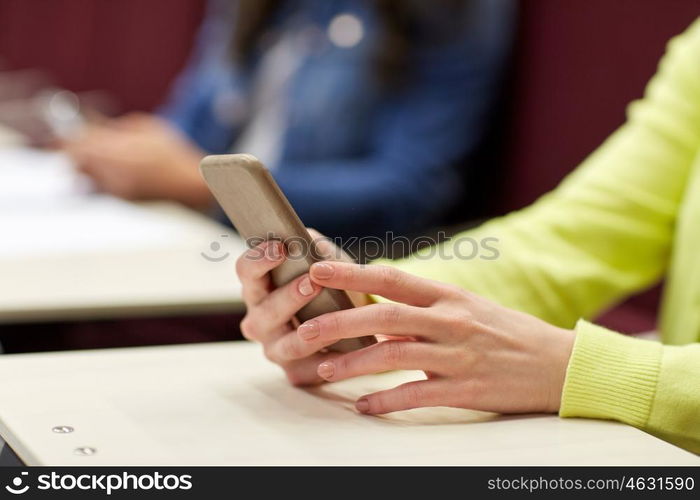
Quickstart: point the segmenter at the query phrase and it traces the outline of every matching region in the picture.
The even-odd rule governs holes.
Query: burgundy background
[[[556,186],[563,176],[578,164],[624,121],[626,104],[642,96],[646,83],[654,72],[668,40],[685,29],[700,13],[700,0],[537,0],[522,2],[520,27],[516,52],[516,80],[513,91],[514,113],[510,127],[508,173],[503,206],[508,209],[519,208],[530,203],[538,196]]]
[[[42,68],[48,71],[60,85],[76,91],[102,89],[108,90],[118,98],[124,110],[149,110],[159,103],[165,94],[172,79],[182,67],[203,14],[204,0],[0,0],[0,58],[5,58],[7,66],[14,68]]]

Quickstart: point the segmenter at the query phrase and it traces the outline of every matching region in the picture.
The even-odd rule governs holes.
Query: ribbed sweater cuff
[[[625,336],[581,320],[576,325],[577,336],[567,371],[560,411],[561,417],[580,417],[618,420],[642,428],[648,420],[655,393],[661,363],[662,349],[660,343]]]

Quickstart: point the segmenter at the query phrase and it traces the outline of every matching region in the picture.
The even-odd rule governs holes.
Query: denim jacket
[[[417,3],[424,11],[421,26],[414,30],[409,65],[402,85],[394,87],[381,84],[375,73],[374,56],[379,37],[378,21],[371,0],[301,0],[289,2],[274,23],[287,29],[305,29],[312,42],[288,85],[286,126],[279,163],[272,173],[305,224],[333,236],[379,235],[389,230],[401,235],[434,225],[465,191],[457,166],[479,143],[490,106],[496,95],[500,73],[508,52],[515,18],[515,4],[510,0],[471,0],[460,19],[449,18],[438,2]],[[162,114],[208,153],[227,153],[250,117],[247,108],[256,66],[234,64],[228,54],[235,6],[212,3],[189,64],[177,81]],[[341,13],[349,13],[361,21],[364,35],[354,47],[335,46],[327,34],[328,24]],[[293,15],[297,22],[286,23]]]

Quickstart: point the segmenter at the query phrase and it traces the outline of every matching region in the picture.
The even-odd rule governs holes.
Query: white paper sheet
[[[176,219],[163,216],[139,206],[119,200],[111,196],[92,193],[89,181],[74,170],[70,162],[64,155],[23,149],[0,149],[0,257],[20,257],[87,253],[95,251],[152,248],[167,248],[175,238],[186,238],[186,229]]]
[[[29,205],[36,204],[47,204],[84,194],[90,191],[91,187],[89,180],[77,173],[73,168],[68,158],[61,153],[49,152],[27,149],[0,149],[0,212],[23,210]]]
[[[177,240],[187,237],[185,230],[176,220],[159,215],[140,207],[106,196],[93,195],[85,198],[56,201],[49,205],[28,206],[21,210],[9,212],[0,210],[0,257],[23,257],[68,254],[81,254],[104,250],[115,251],[160,248],[165,249]]]

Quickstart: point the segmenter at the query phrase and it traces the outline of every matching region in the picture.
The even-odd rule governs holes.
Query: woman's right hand
[[[310,280],[307,272],[281,287],[275,289],[270,276],[270,271],[282,264],[287,259],[283,245],[280,241],[268,240],[245,252],[236,262],[236,270],[242,285],[243,299],[248,310],[240,325],[241,331],[245,338],[261,343],[266,357],[283,368],[290,383],[296,386],[313,385],[325,382],[316,372],[320,363],[338,356],[338,353],[327,352],[323,349],[334,342],[311,342],[302,340],[297,332],[298,323],[295,318],[295,314],[318,295],[322,288]],[[318,250],[323,254],[329,253],[331,243],[327,240],[315,239]]]
[[[75,137],[62,143],[63,149],[72,159],[76,167],[91,178],[97,189],[122,198],[134,200],[167,199],[177,201],[198,210],[208,210],[214,201],[197,168],[204,153],[191,141],[164,120],[148,114],[134,113],[123,117],[89,124]]]

